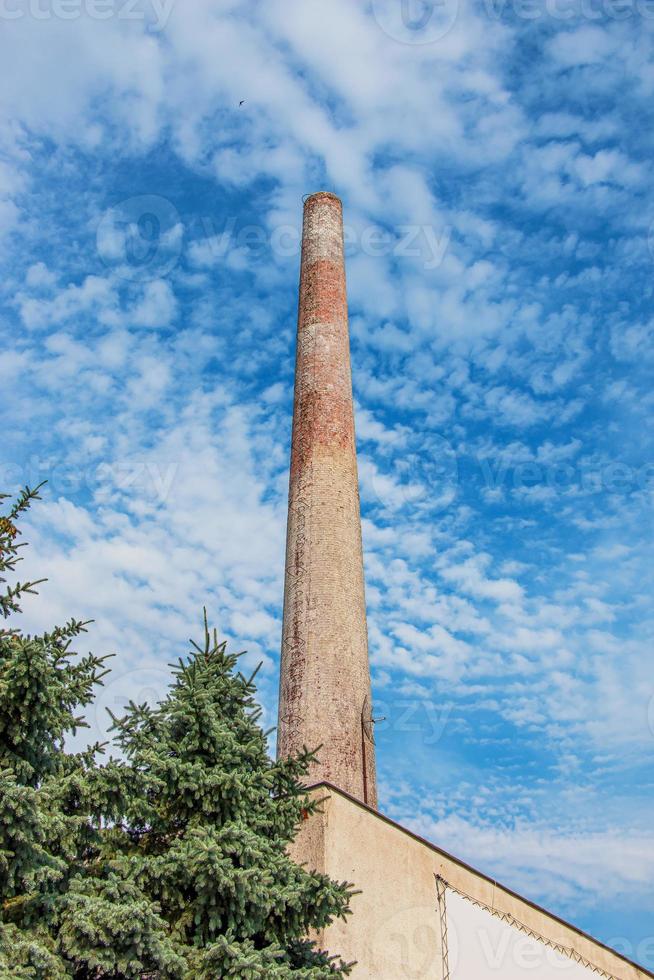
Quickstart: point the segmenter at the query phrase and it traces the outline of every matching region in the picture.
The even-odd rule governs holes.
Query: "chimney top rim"
[[[342,201],[337,195],[329,191],[323,191],[321,190],[307,195],[304,200],[304,206],[305,208],[311,203],[319,199],[326,199],[335,201],[338,205],[342,207]]]

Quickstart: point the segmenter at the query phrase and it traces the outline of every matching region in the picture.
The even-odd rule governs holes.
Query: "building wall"
[[[352,976],[358,980],[424,980],[443,977],[442,930],[436,877],[449,884],[445,891],[450,977],[454,980],[515,980],[526,975],[534,980],[583,980],[598,975],[588,964],[604,975],[622,980],[640,980],[651,975],[584,934],[523,899],[333,787],[321,785],[311,790],[324,800],[320,813],[307,820],[292,850],[295,858],[339,880],[349,880],[362,892],[352,900],[353,915],[345,922],[336,921],[318,938],[319,944],[348,961],[358,961]],[[573,951],[574,957],[564,955],[520,929],[516,923],[554,944]],[[495,910],[495,915],[474,905],[475,901]]]

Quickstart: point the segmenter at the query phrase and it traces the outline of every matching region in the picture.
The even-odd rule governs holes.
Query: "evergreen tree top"
[[[160,705],[130,703],[123,717],[112,717],[111,737],[119,755],[102,763],[99,744],[77,754],[68,752],[65,739],[85,724],[83,715],[107,672],[106,657],[76,654],[71,646],[89,624],[78,619],[34,637],[12,627],[0,631],[0,979],[43,980],[208,980],[223,977],[318,980],[349,972],[348,967],[317,949],[307,936],[348,911],[352,888],[294,864],[286,849],[317,804],[301,787],[313,754],[307,750],[295,759],[272,761],[261,726],[254,679],[238,671],[239,658],[209,629],[205,612],[203,641],[171,667],[171,687]],[[4,588],[0,608],[5,619],[19,614],[21,598],[44,580],[11,585],[5,580],[20,560],[20,518],[40,492],[26,488],[0,521],[0,583]]]

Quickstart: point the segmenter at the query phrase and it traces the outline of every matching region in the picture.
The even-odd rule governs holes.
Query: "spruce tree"
[[[108,788],[130,782],[125,811],[117,807],[110,816],[118,830],[113,839],[121,869],[156,904],[170,928],[170,935],[185,959],[189,977],[322,978],[344,971],[303,939],[310,928],[319,928],[347,910],[350,893],[347,886],[308,872],[291,861],[286,851],[301,822],[316,807],[300,789],[299,779],[305,775],[312,756],[272,763],[254,696],[254,680],[237,671],[237,659],[205,624],[204,642],[174,668],[174,680],[167,698],[157,707],[131,705],[124,718],[114,720],[115,733],[126,762],[109,764],[104,774]]]
[[[94,689],[105,672],[103,659],[90,655],[80,659],[70,649],[72,641],[85,631],[86,623],[75,620],[39,636],[25,635],[15,628],[0,628],[0,896],[3,904],[0,925],[0,977],[66,977],[70,975],[61,959],[56,938],[61,899],[66,895],[71,879],[83,871],[89,850],[93,847],[94,828],[90,820],[89,771],[94,767],[98,745],[78,754],[65,752],[64,740],[85,724],[77,712],[92,701]],[[39,581],[7,584],[6,573],[15,571],[20,558],[20,519],[38,494],[39,487],[25,490],[8,512],[0,516],[0,609],[4,619],[21,611],[20,603],[25,594],[34,593]]]
[[[105,671],[104,658],[74,656],[69,646],[87,625],[76,621],[41,637],[24,636],[14,629],[0,631],[0,838],[0,977],[91,980],[189,980],[225,977],[318,980],[351,971],[306,940],[309,931],[347,914],[351,888],[295,865],[286,852],[301,823],[317,806],[300,787],[313,754],[275,763],[270,759],[255,697],[254,679],[238,672],[238,658],[208,630],[205,616],[204,641],[174,667],[170,692],[159,706],[130,704],[124,717],[113,719],[113,736],[120,755],[100,766],[98,744],[77,755],[66,751],[65,738],[84,723],[77,712],[90,703]],[[18,559],[18,518],[38,493],[27,490],[0,523],[0,571],[13,570]],[[7,587],[0,606],[4,615],[20,612],[20,596],[39,583]]]

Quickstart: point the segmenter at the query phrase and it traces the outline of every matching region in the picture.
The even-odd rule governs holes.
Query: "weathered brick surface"
[[[371,708],[359,499],[352,396],[341,203],[333,194],[317,193],[306,200],[304,214],[287,539],[278,738],[278,752],[282,756],[322,745],[319,762],[310,775],[311,782],[326,780],[372,806],[376,806],[375,762],[370,719]]]

